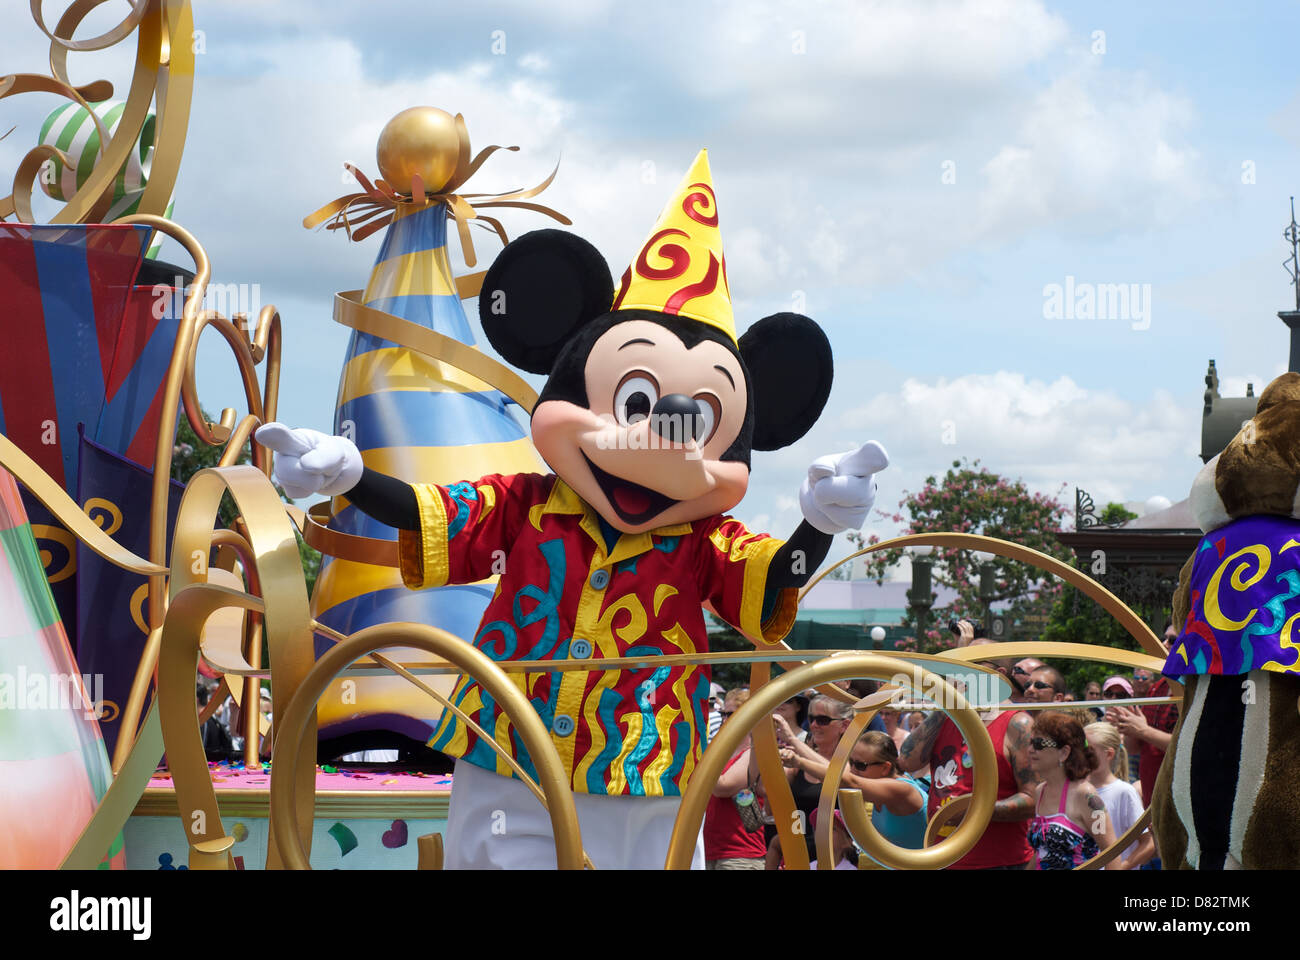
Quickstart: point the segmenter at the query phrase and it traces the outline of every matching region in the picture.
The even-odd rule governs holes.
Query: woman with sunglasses
[[[1083,728],[1076,719],[1065,713],[1053,711],[1038,714],[1032,727],[1028,757],[1035,774],[1042,780],[1037,789],[1034,818],[1031,822],[1028,840],[1034,850],[1037,869],[1074,869],[1116,841],[1103,799],[1087,778],[1096,767],[1096,759],[1088,749]],[[1122,865],[1114,859],[1106,868],[1119,869]],[[1056,813],[1044,815],[1042,811],[1054,809]]]
[[[897,747],[889,735],[878,731],[868,731],[859,738],[850,754],[849,764],[843,779],[843,786],[862,791],[864,800],[873,804],[872,822],[883,837],[898,846],[910,849],[922,848],[927,823],[926,810],[928,793],[924,785],[899,769]]]
[[[804,741],[807,737],[807,732],[804,728],[811,697],[802,693],[796,695],[777,707],[774,713],[784,717],[788,725],[798,739]]]
[[[797,809],[800,813],[810,859],[816,858],[815,841],[807,825],[812,812],[817,808],[823,779],[831,758],[854,713],[853,705],[819,694],[810,701],[808,709],[809,730],[807,740],[802,742],[783,716],[774,713],[773,720],[783,765]],[[776,869],[781,857],[779,836],[769,844],[767,863],[769,869]]]
[[[909,733],[900,724],[901,714],[897,709],[882,709],[879,714],[884,726],[884,731],[891,739],[899,749]]]

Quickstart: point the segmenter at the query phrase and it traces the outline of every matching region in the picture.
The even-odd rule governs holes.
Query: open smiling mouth
[[[632,527],[642,524],[678,502],[662,493],[610,474],[602,470],[583,454],[596,482],[620,518]]]

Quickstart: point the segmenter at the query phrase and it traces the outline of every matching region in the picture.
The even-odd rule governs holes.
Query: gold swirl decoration
[[[303,801],[302,787],[292,781],[305,762],[310,784],[314,785],[315,705],[332,681],[355,660],[387,647],[413,647],[438,656],[475,678],[496,701],[513,724],[535,766],[556,841],[557,865],[560,869],[582,869],[585,861],[574,801],[563,766],[543,722],[524,694],[493,661],[472,645],[438,628],[410,623],[372,626],[341,640],[314,665],[278,724],[272,764],[276,777],[285,777],[288,769],[290,788],[277,794],[273,777],[270,803],[272,836],[278,843],[278,853],[287,867],[309,869],[307,847],[291,829],[276,826],[291,822],[297,802]]]
[[[148,635],[150,631],[144,616],[144,605],[148,599],[149,583],[143,583],[135,589],[129,601],[129,607],[133,621],[143,634]]]
[[[950,713],[970,746],[975,770],[972,811],[943,845],[919,851],[902,849],[884,840],[865,818],[860,791],[839,791],[840,805],[863,813],[852,835],[877,861],[902,868],[933,869],[953,863],[973,847],[991,819],[997,790],[996,755],[983,722],[961,694],[938,675],[903,660],[876,654],[838,653],[793,670],[755,690],[708,747],[688,786],[672,832],[665,868],[688,869],[709,797],[728,760],[734,755],[746,736],[755,730],[766,739],[771,730],[771,713],[782,703],[808,687],[856,677],[908,677],[913,687],[943,690],[945,701],[954,705]],[[843,737],[837,751],[838,765],[827,772],[826,783],[837,784],[857,734],[870,720],[874,707],[870,704],[850,725],[854,738]],[[819,867],[834,865],[829,852],[831,821],[828,809],[819,815],[819,827],[824,827],[826,835],[818,837]],[[788,866],[807,868],[806,849],[801,863],[797,855],[802,842],[789,842],[781,835]],[[760,770],[768,786],[786,782],[778,763],[776,771],[763,770],[763,756],[759,756]],[[794,819],[774,806],[773,813],[779,828]],[[826,806],[828,793],[823,791],[822,804]]]
[[[205,251],[192,234],[173,222],[152,214],[136,214],[118,219],[115,223],[144,224],[176,240],[190,255],[195,265],[195,278],[190,284],[164,384],[158,437],[175,436],[178,408],[182,408],[199,439],[212,446],[224,446],[219,466],[234,465],[253,431],[262,423],[274,419],[277,409],[281,359],[281,317],[273,305],[262,306],[255,327],[250,332],[247,317],[237,313],[231,320],[214,311],[200,309],[212,269]],[[200,336],[209,326],[219,333],[232,351],[242,382],[247,413],[239,420],[234,408],[223,408],[217,424],[209,423],[202,413],[196,387],[196,356]],[[123,713],[122,730],[133,731],[141,714],[154,673],[167,601],[165,580],[162,576],[150,580],[147,625],[148,638]],[[150,558],[161,567],[166,561],[166,519],[173,448],[171,442],[160,442],[155,452],[150,521]],[[269,477],[272,468],[270,455],[261,445],[253,443],[253,465]],[[119,736],[113,759],[114,770],[123,764],[132,738]],[[246,738],[246,762],[257,767],[257,735]],[[244,695],[259,702],[254,679],[245,682]],[[264,384],[259,386],[256,366],[265,362]],[[260,620],[248,618],[249,631],[260,630]]]
[[[40,559],[45,570],[47,579],[51,584],[60,582],[71,577],[77,570],[75,537],[64,527],[50,524],[31,524],[33,534],[38,543]],[[91,519],[100,527],[104,528],[105,516],[109,517],[109,527],[103,531],[110,537],[120,527],[122,519],[120,510],[109,501],[93,497],[85,506],[85,512],[89,517],[93,510],[104,510],[105,514]],[[63,551],[66,558],[64,563],[55,567],[56,555],[52,550],[40,545],[42,541],[58,545]]]
[[[281,500],[263,472],[253,466],[239,465],[200,470],[189,482],[179,508],[173,542],[168,608],[158,659],[158,701],[166,750],[180,810],[187,811],[191,869],[231,868],[228,850],[234,839],[225,835],[208,769],[193,700],[193,680],[198,668],[204,623],[219,607],[234,606],[263,614],[271,665],[273,717],[281,717],[312,664],[314,649],[306,588],[296,542]],[[248,530],[248,540],[263,592],[263,598],[208,583],[206,563],[222,495],[228,491]],[[272,824],[267,868],[280,867],[276,832],[289,829],[309,848],[313,816],[315,772],[315,715],[304,722],[304,735],[293,756],[298,802],[293,815]],[[272,777],[271,798],[287,788],[288,776]]]
[[[113,28],[98,36],[87,40],[75,41],[69,39],[85,15],[106,0],[79,0],[66,11],[54,32],[49,31],[44,21],[43,10],[43,0],[30,0],[30,10],[38,28],[52,41],[52,58],[55,50],[64,51],[64,59],[67,50],[84,51],[100,50],[116,44],[133,32],[140,22],[148,5],[147,0],[130,0],[132,8],[129,14]]]
[[[156,132],[150,177],[137,211],[158,216],[165,211],[175,185],[188,124],[194,72],[193,17],[189,0],[130,0],[131,11],[114,27],[93,39],[73,40],[76,29],[88,14],[108,0],[74,0],[51,31],[45,23],[42,0],[31,0],[30,9],[37,26],[51,41],[50,75],[16,74],[0,78],[0,99],[24,93],[49,92],[76,102],[89,113],[99,132],[100,154],[88,178],[50,221],[65,224],[99,222],[111,204],[115,179],[124,168],[144,126],[152,102],[155,106]],[[69,51],[99,51],[119,42],[138,32],[134,72],[120,120],[111,138],[88,104],[109,99],[113,94],[113,85],[105,79],[77,87],[68,80],[66,59]],[[72,159],[54,147],[38,146],[24,156],[15,175],[11,195],[0,199],[0,221],[14,215],[19,222],[32,223],[31,194],[41,165],[52,157],[69,164]]]
[[[478,211],[487,208],[519,208],[541,213],[567,226],[572,221],[550,207],[526,201],[544,191],[554,180],[559,164],[543,182],[531,188],[493,194],[456,192],[497,150],[517,151],[519,147],[488,146],[471,159],[470,142],[464,117],[430,107],[414,107],[397,114],[383,129],[377,151],[381,176],[390,177],[373,182],[353,164],[344,164],[362,190],[339,197],[304,218],[303,226],[310,229],[326,222],[326,230],[343,229],[351,240],[359,241],[382,229],[404,212],[444,202],[448,217],[455,222],[466,262],[472,268],[477,262],[469,226],[471,222],[495,230],[504,245],[509,240],[501,222]]]

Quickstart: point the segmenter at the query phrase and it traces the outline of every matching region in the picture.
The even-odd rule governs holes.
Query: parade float
[[[213,269],[199,240],[204,229],[170,207],[188,120],[194,63],[189,0],[135,0],[123,22],[95,39],[72,39],[94,1],[74,3],[52,28],[33,5],[37,26],[50,40],[51,74],[0,77],[0,98],[42,92],[65,98],[18,169],[12,196],[0,200],[0,285],[10,349],[0,355],[0,590],[6,625],[0,660],[5,677],[71,676],[74,696],[0,708],[0,866],[166,869],[441,867],[451,777],[400,769],[360,772],[317,763],[322,744],[427,742],[448,714],[474,724],[452,693],[469,682],[507,718],[512,742],[478,739],[548,812],[559,868],[602,867],[601,850],[583,848],[569,772],[519,674],[692,669],[729,661],[751,664],[750,696],[690,771],[663,865],[688,867],[712,786],[750,731],[788,868],[810,864],[770,718],[777,705],[813,686],[856,709],[823,783],[815,838],[819,866],[829,870],[836,808],[871,868],[932,869],[955,863],[980,837],[993,815],[995,750],[977,711],[999,705],[1011,690],[989,663],[1012,657],[1082,658],[1160,672],[1166,654],[1149,627],[1115,596],[1080,570],[1017,544],[965,533],[909,534],[852,555],[913,546],[986,552],[1069,582],[1115,617],[1141,651],[1056,643],[991,643],[935,656],[790,649],[780,642],[743,653],[616,651],[615,655],[499,662],[468,643],[496,589],[495,579],[409,591],[403,584],[398,531],[368,517],[339,494],[300,511],[272,485],[273,456],[252,434],[275,419],[282,368],[295,354],[274,307],[228,317],[203,306]],[[333,429],[356,444],[367,468],[410,481],[445,484],[480,476],[545,470],[514,409],[529,415],[539,397],[518,372],[476,348],[461,302],[477,296],[486,271],[456,274],[446,239],[453,222],[467,267],[478,266],[472,226],[508,240],[491,207],[516,207],[568,222],[532,199],[549,185],[491,194],[464,189],[496,147],[472,153],[465,119],[427,106],[394,116],[377,145],[378,179],[351,167],[359,188],[305,218],[378,247],[366,287],[336,294],[333,319],[352,330],[342,365]],[[903,850],[880,836],[859,791],[838,788],[852,745],[879,708],[903,699],[948,713],[968,743],[975,774],[969,798],[944,808],[944,822],[965,813],[955,830],[932,821],[925,849]],[[240,371],[245,396],[210,423],[199,402],[195,372],[198,338],[210,327],[224,339]],[[125,99],[115,103],[106,80],[75,87],[66,77],[67,52],[100,50],[135,36],[135,73]],[[243,703],[244,763],[209,765],[200,728],[229,697]],[[182,485],[170,479],[179,418],[221,457]],[[309,597],[298,545],[299,537],[328,558]],[[47,224],[35,224],[30,197],[37,182],[62,206]],[[1103,867],[1147,827],[1147,815],[1084,867]],[[150,257],[162,237],[172,238],[192,261],[181,269]],[[860,700],[834,684],[855,677],[883,682],[879,692]],[[674,247],[662,246],[642,275],[660,277],[675,265]],[[215,694],[200,710],[194,695],[198,676],[220,680]],[[688,202],[697,222],[707,222],[712,189]],[[234,521],[218,522],[224,495],[234,503]],[[255,707],[269,685],[269,719]]]

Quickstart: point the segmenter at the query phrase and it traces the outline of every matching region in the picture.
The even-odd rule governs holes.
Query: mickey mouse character
[[[702,151],[615,292],[607,264],[591,243],[554,229],[530,233],[508,244],[487,273],[478,304],[485,334],[508,363],[548,377],[531,417],[532,440],[554,474],[496,475],[448,486],[404,482],[366,468],[351,441],[270,423],[256,438],[277,452],[276,475],[290,496],[344,494],[364,512],[398,529],[403,580],[412,589],[500,578],[472,643],[496,661],[606,658],[706,652],[705,605],[755,641],[779,642],[795,620],[797,591],[824,560],[834,534],[861,526],[875,499],[874,474],[889,464],[879,443],[815,461],[799,493],[804,520],[786,542],[750,530],[727,514],[747,492],[751,450],[773,450],[797,441],[815,423],[830,393],[833,359],[827,338],[812,320],[790,312],[768,316],[736,339],[707,155]],[[684,789],[701,756],[710,687],[709,668],[689,665],[603,671],[512,674],[548,727],[575,794],[584,844],[600,867],[660,867]],[[428,745],[457,759],[446,838],[448,867],[555,865],[549,816],[486,742],[447,711]],[[536,773],[509,721],[476,681],[462,676],[451,698],[531,775]]]

